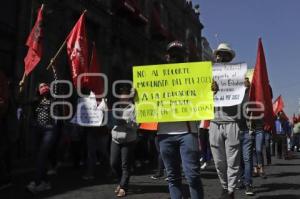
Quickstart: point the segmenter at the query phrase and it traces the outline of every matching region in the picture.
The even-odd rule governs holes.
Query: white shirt
[[[157,134],[161,134],[176,135],[184,134],[189,132],[187,122],[161,122],[163,123],[159,123],[158,130]],[[192,121],[194,122],[189,122],[191,130],[193,133],[197,133],[197,122]]]

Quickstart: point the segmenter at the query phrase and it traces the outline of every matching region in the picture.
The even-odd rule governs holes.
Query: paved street
[[[106,199],[115,198],[113,192],[115,185],[112,179],[104,179],[100,173],[97,179],[93,181],[87,182],[80,179],[81,172],[67,167],[60,170],[57,176],[53,176],[51,180],[53,184],[53,189],[46,193],[36,196],[32,195],[26,191],[25,186],[30,180],[32,176],[32,173],[28,172],[16,175],[14,178],[14,185],[11,187],[1,191],[0,196],[1,199],[23,199],[36,198],[59,199],[77,199],[81,198],[88,199]],[[266,171],[268,175],[268,179],[254,178],[254,189],[257,194],[253,197],[245,197],[243,190],[238,190],[236,193],[236,199],[250,198],[257,199],[300,199],[300,153],[296,153],[293,160],[279,160],[274,157],[272,166],[267,167]],[[127,199],[128,198],[133,199],[155,199],[153,198],[165,199],[169,198],[167,183],[164,179],[156,181],[149,178],[151,174],[150,170],[146,169],[138,175],[134,175],[131,179],[131,184]],[[206,171],[202,172],[202,176],[205,192],[205,198],[210,199],[217,199],[221,191],[219,182],[213,166],[211,165]],[[187,187],[185,184],[185,192],[188,192]]]

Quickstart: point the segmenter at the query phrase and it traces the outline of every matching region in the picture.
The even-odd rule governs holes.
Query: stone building
[[[205,61],[212,61],[214,60],[213,51],[208,41],[205,37],[202,37],[202,41],[201,39],[202,45],[202,60]]]
[[[99,59],[101,65],[101,69],[108,77],[109,81],[109,92],[112,84],[115,80],[132,78],[132,66],[164,63],[165,48],[168,42],[176,39],[183,41],[186,45],[186,50],[188,54],[188,61],[200,61],[202,58],[202,40],[201,31],[204,27],[199,20],[199,7],[193,7],[191,1],[181,0],[50,0],[36,0],[32,1],[24,0],[9,0],[1,7],[0,18],[0,57],[1,61],[0,70],[4,70],[8,76],[14,80],[16,86],[22,77],[24,65],[23,60],[27,52],[26,39],[35,21],[38,8],[44,3],[45,7],[43,15],[44,19],[43,56],[39,64],[28,79],[25,95],[29,98],[34,95],[38,82],[45,81],[50,83],[53,79],[52,72],[45,70],[50,60],[55,54],[78,19],[83,10],[87,9],[87,30],[91,53],[91,46],[93,41],[95,41]],[[70,79],[69,67],[67,61],[66,50],[63,50],[56,63],[59,79]],[[30,143],[30,137],[29,128],[27,124],[30,119],[30,111],[28,108],[28,114],[27,121],[25,121],[24,134],[25,143]],[[27,146],[24,151],[30,150]],[[108,98],[112,98],[110,92]]]

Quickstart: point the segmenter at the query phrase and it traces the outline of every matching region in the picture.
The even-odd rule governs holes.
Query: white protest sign
[[[219,91],[217,93],[214,97],[215,107],[224,107],[236,105],[241,103],[244,97],[245,91],[244,81],[246,73],[247,73],[247,63],[229,64],[219,63],[215,63],[213,67],[213,76],[219,87]]]
[[[81,126],[92,127],[101,126],[103,119],[104,115],[103,111],[104,111],[106,105],[104,99],[97,107],[97,103],[95,95],[92,91],[88,97],[80,98],[78,101],[76,114],[74,116],[71,121],[71,123],[77,124]]]

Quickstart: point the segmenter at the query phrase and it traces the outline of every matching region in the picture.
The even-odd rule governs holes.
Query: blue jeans
[[[241,131],[240,138],[241,156],[241,177],[243,180],[244,185],[252,185],[252,171],[253,163],[252,159],[253,155],[253,142],[254,138],[252,134],[251,136],[249,133],[249,131]]]
[[[200,174],[199,149],[198,145],[197,134],[191,133],[185,133],[187,134],[175,135],[158,135],[158,139],[160,148],[161,155],[166,169],[168,178],[169,188],[171,199],[182,199],[181,161],[185,175],[186,179],[188,183],[190,192],[191,199],[203,199],[203,189]]]
[[[255,167],[259,165],[262,166],[263,164],[263,152],[262,152],[264,140],[264,132],[262,131],[256,131],[255,134],[255,152],[253,154],[253,166]]]

